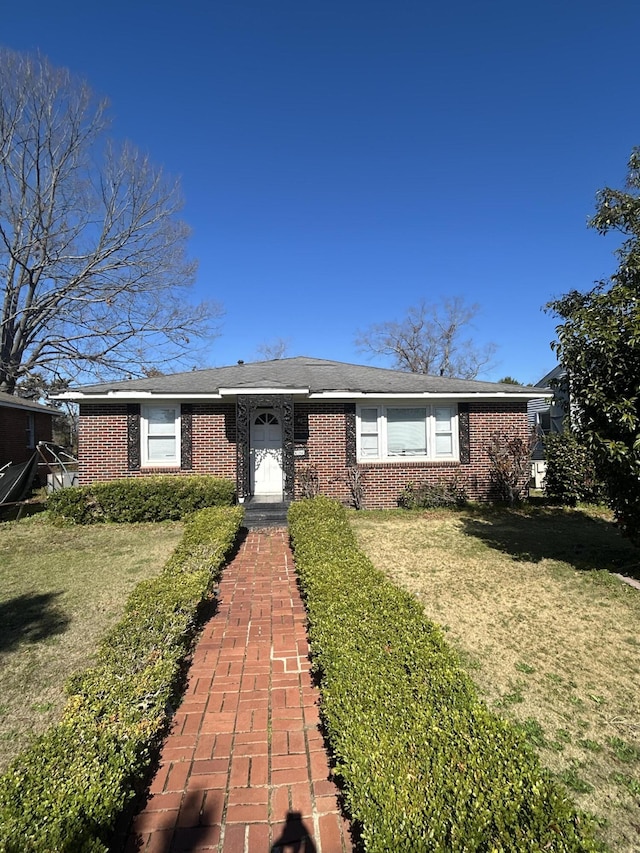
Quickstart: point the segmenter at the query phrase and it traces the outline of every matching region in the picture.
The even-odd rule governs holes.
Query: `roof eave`
[[[478,400],[482,399],[491,400],[527,400],[553,396],[552,392],[544,391],[510,392],[489,392],[485,391],[471,392],[436,392],[432,391],[418,392],[388,392],[366,391],[323,391],[309,394],[309,399],[433,399]]]
[[[311,396],[309,387],[264,387],[257,386],[253,387],[239,387],[219,388],[220,396],[262,395],[283,395],[281,394]]]
[[[0,407],[17,410],[29,413],[40,413],[44,415],[48,414],[53,416],[57,416],[64,413],[56,409],[50,408],[41,404],[27,405],[18,403],[6,402],[4,400],[0,402]]]
[[[146,400],[154,398],[165,400],[170,399],[217,400],[221,399],[221,393],[192,393],[186,392],[176,393],[157,391],[110,391],[105,393],[64,392],[56,395],[51,395],[51,399],[56,399],[77,402],[125,400]]]
[[[220,388],[218,392],[197,393],[189,392],[176,393],[172,392],[136,390],[128,391],[113,390],[105,393],[89,393],[67,391],[55,395],[51,395],[51,399],[78,402],[96,402],[122,400],[134,401],[155,399],[170,400],[216,400],[243,395],[254,396],[287,394],[294,396],[303,396],[309,399],[440,399],[449,399],[462,401],[495,400],[514,401],[553,397],[553,392],[541,389],[522,392],[490,392],[486,391],[444,392],[429,391],[417,392],[396,392],[331,390],[311,392],[309,388],[239,387],[241,388]]]

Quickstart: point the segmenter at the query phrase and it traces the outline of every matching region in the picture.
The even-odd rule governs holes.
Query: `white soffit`
[[[311,396],[309,387],[303,388],[296,388],[280,387],[276,388],[266,387],[252,387],[222,388],[219,389],[219,396],[237,396],[248,395],[252,396],[269,395],[300,395]]]
[[[50,396],[51,399],[81,402],[123,400],[145,400],[152,399],[192,401],[219,400],[226,397],[241,396],[285,395],[303,396],[309,399],[331,399],[354,400],[395,399],[400,400],[449,399],[463,401],[519,401],[553,397],[553,392],[548,390],[539,390],[524,392],[413,392],[375,392],[327,390],[312,393],[309,388],[250,388],[220,388],[218,393],[173,393],[138,390],[113,390],[97,394],[69,391]]]
[[[330,391],[316,392],[309,395],[310,399],[367,399],[371,400],[378,399],[434,399],[438,400],[445,399],[454,399],[462,401],[474,401],[485,400],[492,401],[507,400],[511,401],[537,399],[544,397],[552,397],[554,393],[550,392],[491,393],[487,392],[469,393],[439,392],[395,393]]]
[[[221,399],[221,395],[217,393],[196,394],[192,393],[174,393],[143,391],[108,391],[110,392],[99,394],[87,394],[79,392],[66,392],[55,395],[50,395],[51,399],[68,400],[79,402],[87,402],[123,399],[132,400],[148,399],[169,400],[179,400],[183,401],[194,400],[200,400]]]

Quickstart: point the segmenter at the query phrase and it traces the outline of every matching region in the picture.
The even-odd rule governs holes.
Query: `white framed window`
[[[427,411],[425,407],[408,408],[402,407],[386,407],[386,448],[388,456],[410,456],[427,457]]]
[[[444,458],[451,459],[454,455],[454,448],[453,411],[452,407],[436,406],[433,409],[434,431],[434,442],[435,458]]]
[[[375,406],[360,406],[357,411],[357,456],[360,461],[375,460],[398,461],[404,459],[416,461],[458,460],[459,456],[457,429],[457,408],[449,404],[418,405],[382,404]]]
[[[372,458],[378,458],[379,454],[379,416],[378,409],[374,407],[364,407],[360,409],[359,418],[360,425],[359,434],[359,455],[363,457]]]
[[[141,407],[141,439],[142,445],[141,462],[143,466],[153,467],[178,466],[180,462],[180,406],[172,404],[159,404]]]

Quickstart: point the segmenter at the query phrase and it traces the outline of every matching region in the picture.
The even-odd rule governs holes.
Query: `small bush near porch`
[[[469,509],[458,512],[373,512],[349,516],[359,543],[377,567],[396,583],[414,594],[424,607],[427,618],[445,627],[447,641],[458,650],[465,668],[492,709],[519,724],[543,763],[563,782],[580,808],[595,814],[600,824],[599,834],[616,853],[638,851],[640,837],[640,592],[615,577],[618,572],[638,577],[640,553],[619,535],[603,512],[541,507],[528,510]]]

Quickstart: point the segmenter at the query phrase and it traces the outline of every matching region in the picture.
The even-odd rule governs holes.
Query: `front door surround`
[[[284,394],[250,395],[238,395],[236,402],[236,429],[237,495],[239,500],[243,501],[254,494],[255,478],[254,462],[255,456],[252,452],[252,441],[256,418],[260,415],[268,412],[276,418],[281,432],[281,451],[280,460],[281,470],[280,493],[285,500],[292,500],[294,496],[295,471],[294,466],[294,405],[292,396]],[[258,426],[268,426],[266,423]]]

